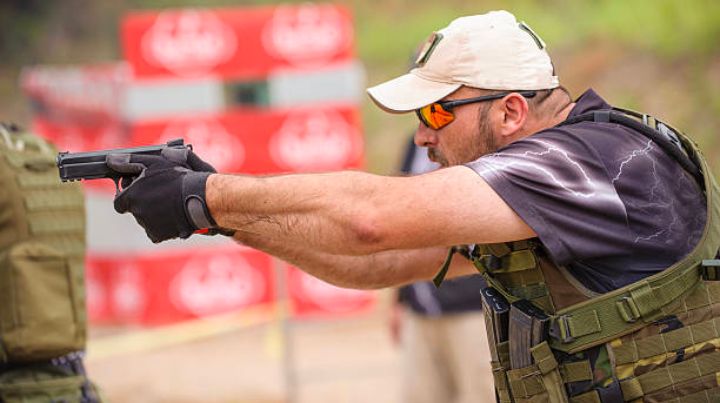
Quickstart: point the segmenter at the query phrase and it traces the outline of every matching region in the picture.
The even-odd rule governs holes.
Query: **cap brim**
[[[462,86],[462,84],[454,83],[446,83],[431,81],[420,77],[411,73],[404,75],[367,89],[368,94],[377,105],[384,110],[391,113],[406,113],[437,101],[452,93]]]

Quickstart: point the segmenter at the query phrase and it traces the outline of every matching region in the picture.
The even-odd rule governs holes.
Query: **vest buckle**
[[[549,335],[565,344],[572,343],[575,339],[572,335],[570,326],[569,322],[571,317],[568,315],[562,315],[555,318],[548,332]]]
[[[633,323],[642,317],[641,316],[640,312],[635,302],[631,297],[626,296],[621,298],[616,302],[616,306],[621,316],[625,321],[629,323]]]

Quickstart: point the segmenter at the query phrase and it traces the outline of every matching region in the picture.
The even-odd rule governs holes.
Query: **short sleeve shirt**
[[[496,192],[536,233],[551,259],[558,265],[566,267],[572,275],[590,290],[601,293],[616,289],[663,270],[684,257],[700,240],[706,220],[706,207],[704,195],[697,183],[680,165],[643,134],[614,123],[583,122],[543,130],[466,165],[481,176]],[[595,110],[610,109],[609,105],[592,90],[588,90],[577,101],[568,118]]]

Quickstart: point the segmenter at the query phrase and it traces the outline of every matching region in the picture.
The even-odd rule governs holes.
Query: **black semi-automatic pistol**
[[[127,175],[115,171],[106,165],[106,157],[111,154],[159,155],[164,148],[192,149],[191,145],[185,145],[183,139],[175,139],[167,142],[166,144],[128,148],[123,148],[106,150],[74,153],[68,152],[60,152],[57,157],[57,163],[60,179],[64,182],[71,181],[110,178],[115,182],[116,191],[120,191],[120,180]]]

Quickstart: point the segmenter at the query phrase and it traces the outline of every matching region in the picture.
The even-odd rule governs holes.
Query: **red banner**
[[[132,129],[132,143],[136,145],[159,144],[174,138],[182,138],[192,145],[197,154],[217,168],[219,172],[266,173],[324,171],[363,167],[363,143],[358,109],[353,106],[327,106],[286,110],[245,109],[232,111],[220,116],[197,116],[150,122],[137,122]]]
[[[212,74],[225,78],[264,78],[270,70],[283,68],[312,69],[352,59],[354,55],[353,31],[350,13],[343,7],[333,5],[305,4],[304,5],[231,9],[188,9],[129,13],[122,22],[121,37],[125,58],[131,65],[136,76],[144,78],[169,76],[194,77]]]
[[[128,257],[114,256],[89,256],[87,260],[88,310],[90,319],[96,322],[115,322],[124,323],[159,324],[229,312],[255,305],[267,303],[275,300],[271,257],[259,251],[232,245],[227,247],[157,251]]]
[[[85,125],[53,122],[37,117],[33,120],[33,130],[54,143],[60,150],[76,152],[148,145],[161,144],[171,139],[180,138],[193,145],[195,151],[222,172],[265,173],[323,171],[363,167],[363,138],[361,133],[359,112],[355,106],[343,105],[326,105],[287,110],[239,109],[220,115],[205,116],[197,115],[154,121],[142,121],[129,125],[111,121],[95,125]]]
[[[111,292],[112,285],[110,277],[115,265],[115,260],[104,259],[86,255],[85,275],[86,295],[86,303],[88,318],[91,323],[106,323],[113,322],[114,315],[112,307]]]
[[[188,9],[129,13],[122,22],[121,39],[126,61],[95,66],[41,67],[25,70],[21,86],[34,104],[33,130],[54,142],[61,151],[79,152],[159,144],[181,137],[203,158],[222,172],[259,174],[330,171],[363,168],[363,141],[358,104],[348,93],[356,88],[348,81],[349,67],[355,58],[351,14],[344,6],[305,4],[300,5],[226,9]],[[227,312],[274,301],[274,274],[271,256],[247,248],[225,245],[202,248],[129,250],[126,254],[108,257],[90,249],[87,260],[88,315],[92,322],[159,324]],[[294,269],[288,270],[288,288],[295,316],[342,315],[359,312],[373,305],[375,293],[337,288]],[[266,107],[233,109],[227,102],[228,87],[262,80],[268,101]],[[305,76],[313,83],[325,72],[331,72],[331,81],[343,90],[316,97],[318,85],[306,85]],[[112,181],[88,181],[84,184],[114,192]],[[303,95],[294,100],[276,95],[293,94]],[[90,222],[97,211],[90,209]]]
[[[371,291],[342,288],[332,285],[295,268],[288,267],[288,282],[289,294],[291,298],[293,315],[297,317],[335,317],[339,315],[355,314],[372,309],[376,300],[376,294]]]
[[[46,119],[40,116],[35,116],[32,123],[33,131],[52,142],[60,151],[69,151],[73,152],[102,150],[129,146],[131,139],[127,132],[125,125],[115,120],[108,120],[94,123],[71,121],[57,121]]]
[[[89,255],[86,262],[87,305],[89,319],[94,323],[114,323],[154,325],[230,312],[248,307],[275,301],[275,275],[272,258],[264,253],[239,246],[229,246],[182,250],[168,250],[128,256],[109,256]],[[336,287],[296,269],[283,264],[282,275],[286,275],[293,317],[334,317],[365,312],[374,306],[376,299],[375,292]]]
[[[160,144],[172,139],[183,138],[187,144],[191,144],[197,153],[221,172],[259,174],[297,172],[312,172],[362,168],[364,164],[363,155],[363,138],[360,126],[360,117],[357,107],[348,105],[326,105],[304,108],[294,108],[290,110],[238,109],[222,115],[201,115],[155,121],[144,121],[128,124],[110,121],[95,125],[84,125],[67,122],[59,123],[36,117],[33,122],[33,130],[51,141],[62,151],[80,152]],[[90,181],[83,184],[92,188],[114,191],[114,187],[110,181]]]

